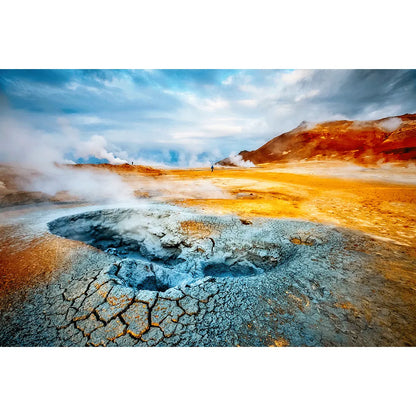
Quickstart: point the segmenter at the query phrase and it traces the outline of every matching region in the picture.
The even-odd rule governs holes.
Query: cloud
[[[297,102],[314,97],[320,94],[318,89],[313,89],[315,90],[311,90],[306,93],[298,95],[295,99],[295,102]]]
[[[125,160],[147,160],[161,164],[190,166],[218,160],[243,149],[252,150],[274,137],[297,126],[304,120],[312,122],[340,119],[355,119],[364,120],[387,117],[416,111],[416,70],[162,70],[143,71],[127,70],[10,71],[0,70],[0,118],[3,108],[1,103],[7,101],[12,108],[38,132],[38,136],[50,136],[64,147],[70,142],[77,155],[85,154],[75,144],[81,142],[96,157],[104,156],[115,163]],[[56,122],[64,118],[79,136],[74,142],[68,135],[62,135],[62,125]],[[50,151],[57,150],[53,142]]]
[[[295,84],[305,79],[313,73],[313,71],[309,70],[295,70],[290,72],[282,74],[282,79],[285,83],[290,84]]]

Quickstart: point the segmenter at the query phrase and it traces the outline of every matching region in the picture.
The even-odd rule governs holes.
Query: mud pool
[[[385,279],[377,266],[377,257],[383,249],[378,242],[364,234],[348,231],[332,226],[292,220],[253,219],[249,221],[232,216],[212,216],[193,210],[157,203],[135,208],[88,207],[32,213],[22,220],[28,228],[42,232],[46,230],[59,237],[84,243],[73,251],[70,267],[63,272],[57,270],[50,282],[33,290],[25,300],[2,313],[0,345],[79,346],[258,346],[385,345],[415,345],[415,331],[410,331],[414,294],[409,290]]]

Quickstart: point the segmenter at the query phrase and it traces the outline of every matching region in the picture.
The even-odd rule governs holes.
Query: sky
[[[253,150],[279,134],[294,128],[303,121],[315,122],[340,119],[374,119],[416,112],[416,70],[0,70],[0,161],[7,162],[19,161],[34,165],[43,161],[63,163],[108,161],[112,163],[134,162],[142,164],[192,167],[209,165],[241,150]]]

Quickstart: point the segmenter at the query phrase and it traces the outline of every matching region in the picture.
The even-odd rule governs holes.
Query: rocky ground
[[[6,286],[0,298],[0,345],[7,346],[394,346],[416,345],[416,299],[415,280],[416,260],[407,247],[390,241],[381,241],[358,231],[300,220],[254,218],[246,219],[231,215],[208,215],[198,210],[151,202],[133,207],[82,207],[34,206],[26,208],[3,209],[1,258],[43,243],[39,252],[46,253],[52,267],[36,269],[37,262],[49,262],[40,256],[31,269],[14,269],[10,265],[2,269],[3,282],[13,281],[12,291]],[[31,270],[31,280],[24,274]]]

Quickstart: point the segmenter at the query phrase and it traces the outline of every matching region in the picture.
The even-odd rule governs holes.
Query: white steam
[[[98,135],[93,135],[88,142],[79,143],[77,147],[75,155],[80,158],[88,158],[90,155],[99,159],[107,159],[110,164],[122,164],[129,163],[125,160],[121,159],[117,157],[111,152],[106,149],[107,145],[106,139],[102,136]]]
[[[251,167],[255,167],[255,166],[251,161],[247,160],[248,161],[243,160],[242,156],[238,154],[232,152],[228,158],[232,164],[233,164],[240,167],[250,168]]]
[[[388,118],[378,123],[379,127],[385,131],[387,132],[391,132],[399,128],[402,123],[402,121],[400,118],[396,117],[391,117],[393,118]]]
[[[65,155],[71,152],[77,157],[85,157],[92,156],[108,159],[110,163],[120,164],[125,162],[106,149],[106,140],[101,136],[92,136],[89,141],[82,141],[76,131],[65,123],[61,123],[62,131],[58,134],[47,133],[33,128],[22,120],[10,114],[3,115],[0,119],[0,140],[1,146],[0,161],[9,163],[25,168],[29,168],[37,172],[28,178],[28,182],[24,186],[24,190],[43,192],[52,196],[59,192],[65,191],[72,196],[86,201],[124,201],[133,198],[133,190],[117,175],[112,173],[66,167],[61,165],[75,163],[67,159]]]
[[[28,191],[38,191],[52,196],[62,192],[67,192],[72,196],[88,201],[101,202],[108,201],[125,202],[134,200],[134,192],[118,175],[107,172],[101,172],[90,169],[80,169],[62,166],[56,166],[52,168],[44,171],[32,178],[31,182],[24,189]]]
[[[66,119],[59,119],[60,132],[54,134],[35,129],[18,117],[10,113],[0,115],[0,141],[1,145],[0,162],[7,162],[18,168],[16,172],[22,177],[18,187],[21,190],[44,193],[53,197],[66,200],[67,196],[59,194],[64,192],[75,199],[92,202],[132,202],[143,196],[164,200],[209,198],[217,199],[229,197],[227,193],[210,182],[201,180],[189,181],[173,177],[162,176],[157,179],[138,175],[123,177],[107,170],[84,167],[64,166],[75,163],[67,159],[69,154],[73,154],[77,158],[87,158],[91,156],[101,159],[106,159],[112,164],[125,164],[126,160],[121,159],[108,149],[106,139],[102,136],[94,135],[87,140],[81,140],[78,131],[70,126]],[[0,182],[0,191],[5,193],[11,190],[2,190],[2,182]],[[11,174],[11,168],[2,171]],[[129,156],[121,152],[124,158]]]

